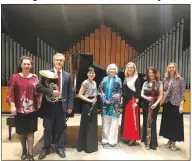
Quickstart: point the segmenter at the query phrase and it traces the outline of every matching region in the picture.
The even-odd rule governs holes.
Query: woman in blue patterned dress
[[[102,145],[109,145],[112,147],[116,146],[118,139],[118,129],[120,113],[120,105],[122,90],[122,84],[121,79],[117,76],[118,70],[117,66],[114,64],[110,64],[107,69],[107,72],[108,76],[104,77],[102,81],[99,86],[99,94],[101,98],[103,103],[102,122]]]

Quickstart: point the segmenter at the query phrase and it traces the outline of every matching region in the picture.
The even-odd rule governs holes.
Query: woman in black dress
[[[160,129],[160,136],[162,136],[165,138],[169,139],[168,143],[164,147],[169,148],[173,151],[177,150],[176,149],[176,145],[175,142],[178,141],[184,141],[184,133],[183,116],[183,112],[184,94],[185,88],[184,79],[178,74],[176,63],[172,62],[168,64],[167,71],[163,80],[164,98],[162,117]]]
[[[90,110],[93,104],[96,104],[97,100],[96,98],[97,96],[97,87],[96,83],[93,79],[95,78],[95,75],[94,68],[90,67],[88,70],[87,77],[88,75],[88,79],[83,82],[80,89],[79,93],[79,97],[83,102],[81,119],[80,126],[78,141],[77,146],[77,151],[79,151],[80,152],[84,150],[87,154],[88,153],[94,152],[98,150],[98,135],[97,116],[97,112],[96,105],[94,105],[94,107],[92,111],[90,113]]]
[[[156,123],[158,112],[160,108],[160,102],[163,96],[163,87],[162,82],[158,80],[159,76],[159,75],[156,69],[152,67],[149,67],[146,74],[147,80],[148,81],[144,82],[141,93],[141,97],[143,98],[143,105],[142,103],[143,111],[143,127],[142,142],[145,142],[145,145],[147,150],[151,149],[156,150],[157,146],[158,146],[157,137],[156,127]]]

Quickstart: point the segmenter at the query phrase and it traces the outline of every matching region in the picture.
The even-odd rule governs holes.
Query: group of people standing
[[[98,85],[98,89],[95,81],[94,80],[95,75],[94,68],[89,68],[87,73],[88,79],[83,82],[79,94],[79,98],[83,100],[83,111],[81,117],[80,129],[77,148],[78,152],[83,150],[88,153],[93,152],[98,150],[98,139],[97,110],[97,96],[101,97],[102,107],[102,138],[101,145],[113,147],[118,144],[118,140],[120,111],[120,107],[123,107],[121,124],[120,135],[124,142],[131,146],[135,144],[137,140],[141,140],[144,143],[147,150],[151,149],[156,150],[158,146],[156,125],[157,117],[160,107],[160,102],[163,109],[159,135],[168,139],[168,143],[164,146],[174,151],[176,150],[176,141],[184,141],[183,111],[184,95],[185,88],[184,84],[184,80],[178,73],[176,64],[173,61],[168,64],[164,79],[160,82],[160,73],[153,67],[148,67],[145,78],[146,79],[140,91],[140,80],[137,71],[136,66],[133,62],[129,62],[126,66],[125,73],[125,77],[123,82],[118,76],[118,69],[115,64],[111,64],[108,66],[106,71],[108,76],[104,77],[100,84]],[[143,110],[143,124],[142,137],[140,130],[140,105]],[[89,112],[93,107],[92,114],[90,117]]]
[[[41,77],[39,81],[38,77],[30,72],[32,68],[32,61],[31,57],[26,56],[20,57],[20,62],[17,73],[13,74],[9,82],[9,88],[8,93],[7,100],[11,107],[11,112],[15,117],[16,129],[16,133],[19,134],[20,140],[22,147],[22,151],[21,160],[27,160],[33,161],[34,159],[33,154],[34,134],[38,129],[38,117],[43,118],[43,123],[44,131],[43,138],[44,142],[43,145],[42,150],[38,158],[40,160],[45,158],[50,152],[50,147],[51,149],[53,130],[56,134],[56,152],[61,158],[65,158],[66,156],[64,149],[65,134],[66,120],[66,113],[71,114],[73,107],[73,102],[74,98],[72,90],[72,82],[70,74],[62,70],[64,63],[65,58],[63,54],[58,53],[53,56],[53,64],[54,68],[49,70],[57,75],[57,85],[58,89],[54,90],[46,87],[46,81],[45,77]],[[56,97],[60,97],[59,101],[55,102],[51,102],[46,98],[52,95]]]
[[[122,139],[128,141],[129,146],[134,145],[140,138],[140,111],[139,106],[143,107],[143,124],[142,137],[141,141],[145,143],[147,149],[156,149],[158,145],[156,127],[156,123],[158,112],[160,108],[160,101],[163,101],[163,110],[160,131],[160,135],[169,140],[165,147],[170,148],[174,151],[176,150],[175,141],[184,141],[183,113],[184,91],[185,90],[183,78],[178,73],[176,64],[172,62],[168,64],[167,70],[163,81],[159,81],[159,73],[155,68],[151,67],[147,68],[146,79],[140,92],[140,82],[135,64],[131,62],[127,64],[125,71],[125,78],[123,82],[118,76],[118,67],[114,64],[110,64],[107,69],[107,74],[98,86],[94,80],[96,75],[93,67],[88,68],[87,75],[88,79],[82,82],[78,97],[83,101],[81,119],[77,145],[77,151],[84,151],[88,153],[94,152],[98,150],[98,126],[97,117],[98,97],[101,97],[102,107],[102,145],[113,147],[118,144],[118,140],[120,111],[120,107],[123,107],[120,135]],[[55,128],[56,134],[56,152],[60,157],[65,158],[66,156],[64,149],[65,123],[66,113],[71,113],[73,108],[73,102],[72,81],[69,73],[62,70],[65,58],[63,54],[57,53],[53,58],[53,62],[54,68],[49,71],[57,74],[58,78],[58,90],[53,90],[45,87],[45,80],[43,76],[39,82],[37,75],[30,73],[32,66],[32,58],[25,56],[21,57],[20,63],[17,73],[13,74],[9,82],[8,101],[11,107],[11,113],[15,115],[16,127],[16,133],[19,134],[23,152],[21,158],[23,160],[34,160],[33,155],[34,132],[37,131],[38,119],[39,116],[43,118],[44,136],[44,144],[38,159],[44,159],[49,154],[51,145],[53,129]],[[53,95],[57,97],[61,97],[60,101],[56,102],[49,102],[46,98],[47,95]],[[37,107],[40,101],[40,108]]]

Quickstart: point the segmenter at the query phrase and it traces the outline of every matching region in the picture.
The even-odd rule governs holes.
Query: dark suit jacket
[[[63,113],[65,116],[67,109],[73,109],[73,103],[74,97],[73,99],[72,83],[70,74],[62,70],[62,104]],[[39,110],[40,117],[49,116],[51,116],[53,112],[55,103],[49,102],[47,100],[44,95],[51,95],[53,91],[54,90],[49,89],[45,87],[45,79],[46,78],[42,77],[41,78],[38,85],[37,84],[36,89],[38,92],[42,92],[44,94],[42,100],[41,106]],[[49,70],[52,72],[54,72],[54,69]]]

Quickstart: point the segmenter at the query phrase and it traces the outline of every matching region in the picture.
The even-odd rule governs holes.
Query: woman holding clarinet
[[[82,112],[80,126],[78,141],[77,146],[77,151],[80,152],[84,150],[87,154],[88,153],[94,152],[98,150],[98,136],[97,117],[97,112],[96,105],[95,105],[97,101],[97,87],[96,83],[93,79],[95,78],[95,72],[93,67],[89,67],[88,70],[88,74],[87,72],[88,79],[84,81],[83,82],[80,89],[79,93],[79,97],[83,102],[82,108]]]

